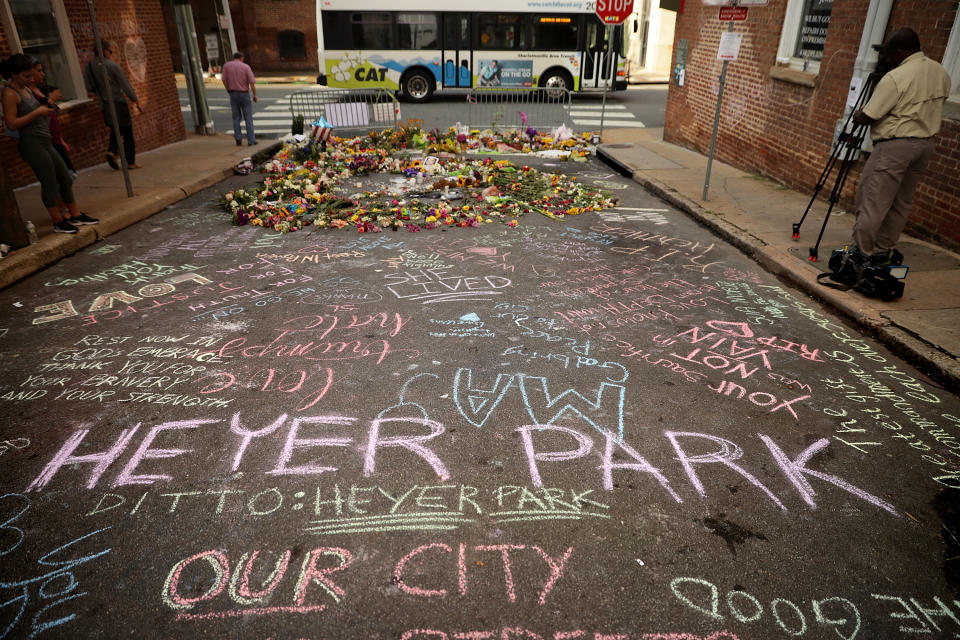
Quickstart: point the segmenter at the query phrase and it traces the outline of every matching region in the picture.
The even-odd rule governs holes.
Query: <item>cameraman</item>
[[[937,143],[934,137],[940,130],[943,104],[950,93],[950,76],[940,64],[928,58],[922,53],[918,35],[912,28],[902,28],[893,33],[880,49],[880,58],[888,63],[891,70],[880,79],[869,102],[852,116],[857,125],[869,125],[874,148],[864,167],[856,195],[856,215],[852,243],[876,265],[888,264],[891,254],[911,212],[916,188],[934,152]]]

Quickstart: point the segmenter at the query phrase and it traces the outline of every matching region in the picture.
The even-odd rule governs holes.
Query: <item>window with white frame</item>
[[[86,91],[83,84],[81,71],[64,5],[63,0],[0,0],[0,16],[11,51],[35,57],[42,63],[46,77],[46,83],[60,88],[66,100],[86,99]]]
[[[951,76],[951,92],[950,101],[960,103],[960,8],[954,19],[951,32],[943,59],[942,64]]]
[[[788,0],[788,4],[781,35],[777,56],[778,63],[806,71],[817,72],[823,56],[823,52],[831,17],[833,0]]]

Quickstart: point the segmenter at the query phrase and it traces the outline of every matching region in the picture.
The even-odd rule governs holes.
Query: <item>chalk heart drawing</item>
[[[124,54],[127,65],[135,79],[140,82],[144,82],[146,78],[147,62],[147,49],[142,37],[138,36],[134,38],[128,38],[124,45]]]

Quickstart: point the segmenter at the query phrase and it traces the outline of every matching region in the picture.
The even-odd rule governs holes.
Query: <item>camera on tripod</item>
[[[876,75],[878,79],[883,76],[891,70],[891,67],[887,59],[883,49],[883,45],[879,44],[871,45],[871,48],[878,53],[878,59],[874,69],[871,75]]]
[[[819,258],[818,250],[833,208],[839,201],[851,167],[859,156],[860,149],[866,136],[868,127],[862,124],[856,124],[853,119],[855,113],[867,104],[877,83],[891,68],[884,51],[883,45],[870,45],[878,54],[878,59],[873,72],[869,74],[845,122],[839,127],[837,137],[829,159],[818,180],[809,203],[800,220],[792,225],[792,239],[799,239],[801,227],[821,190],[825,187],[831,173],[837,167],[838,172],[832,189],[829,196],[829,205],[815,245],[809,249],[809,261],[817,262]]]

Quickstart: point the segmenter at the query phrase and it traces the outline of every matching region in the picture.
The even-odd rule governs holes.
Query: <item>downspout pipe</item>
[[[894,0],[871,0],[869,5],[853,70],[853,78],[859,78],[861,83],[865,83],[870,73],[874,71],[878,58],[878,53],[871,47],[882,44],[888,24]]]
[[[849,85],[852,91],[857,86],[858,94],[847,101],[841,118],[837,121],[836,134],[838,138],[845,125],[849,123],[852,109],[850,105],[855,102],[866,85],[868,76],[874,71],[878,60],[878,52],[873,49],[873,45],[882,44],[884,35],[887,28],[894,0],[871,0],[866,15],[858,51]],[[867,132],[862,148],[867,151],[872,150],[872,141]]]

